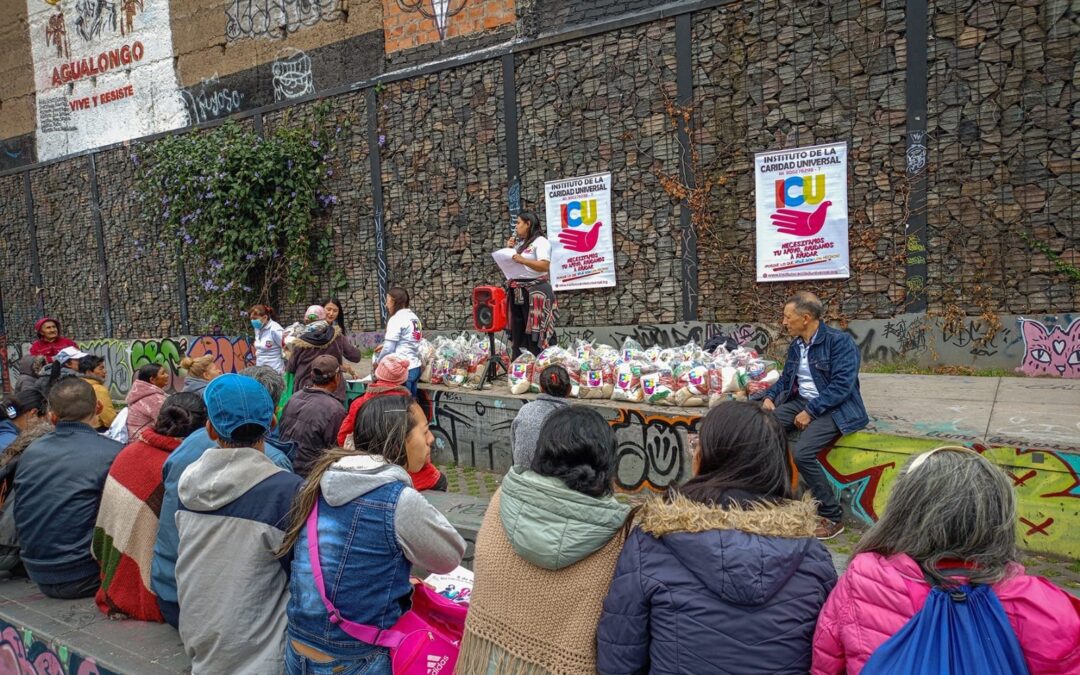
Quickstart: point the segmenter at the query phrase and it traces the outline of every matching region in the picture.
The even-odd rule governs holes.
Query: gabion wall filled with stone
[[[499,61],[490,61],[391,84],[380,91],[379,128],[382,185],[384,192],[387,261],[390,283],[404,287],[411,294],[411,306],[427,328],[446,330],[471,328],[471,291],[474,286],[498,283],[501,277],[490,252],[505,245],[508,234],[507,179],[502,152],[505,145],[505,121],[501,107],[502,71]]]
[[[908,29],[901,0],[813,0],[786,4],[747,0],[695,11],[690,18],[692,105],[678,108],[676,18],[666,18],[537,46],[521,43],[513,62],[522,207],[543,213],[543,181],[611,171],[618,287],[559,294],[561,326],[610,326],[683,320],[680,170],[684,157],[696,182],[699,320],[775,322],[782,299],[798,285],[820,291],[834,318],[888,318],[905,312],[908,203]],[[1080,312],[1080,290],[1063,267],[1080,265],[1077,67],[1080,25],[1067,0],[932,0],[930,8],[926,156],[928,234],[926,292],[931,312],[945,314]],[[351,332],[381,327],[376,221],[383,224],[388,284],[405,286],[428,329],[453,330],[471,326],[471,288],[501,280],[490,255],[509,235],[509,140],[502,60],[486,57],[435,72],[397,76],[376,87],[333,96],[330,124],[340,131],[326,186],[338,203],[324,216],[333,227],[335,259],[320,288],[302,289],[296,303],[278,303],[283,324],[297,320],[303,307],[334,290],[345,303]],[[95,153],[99,205],[94,205],[89,156],[75,157],[30,169],[29,180],[43,281],[40,296],[46,312],[62,317],[70,334],[86,339],[106,335],[102,289],[109,293],[113,337],[136,338],[208,331],[201,286],[187,283],[188,324],[181,327],[176,242],[157,242],[139,213],[134,177],[140,144]],[[753,153],[837,141],[849,143],[850,280],[807,284],[756,284],[754,278]],[[0,295],[8,341],[31,341],[36,311],[24,174],[0,176]],[[526,37],[589,22],[592,4],[566,1],[525,32]],[[311,103],[259,113],[264,129],[308,119]],[[691,114],[690,151],[684,156],[678,130],[683,111]],[[106,265],[99,266],[94,214],[100,205]],[[538,21],[537,4],[520,3],[519,17]],[[368,128],[368,97],[375,99],[375,128]],[[382,183],[382,213],[376,211],[375,183]],[[344,272],[344,288],[333,287],[334,271]],[[372,177],[370,152],[377,152],[377,181]],[[594,19],[615,11],[605,2]]]
[[[868,3],[813,0],[792,6],[751,0],[695,15],[694,29],[697,181],[713,185],[709,193],[710,221],[699,233],[701,319],[732,322],[749,316],[777,321],[784,299],[797,288],[812,287],[821,294],[830,312],[849,318],[892,317],[904,299],[905,270],[902,261],[906,212],[904,11],[902,2]],[[848,185],[851,276],[850,280],[755,284],[754,153],[838,141],[849,143]]]
[[[544,48],[523,55],[517,66],[523,205],[544,216],[544,181],[610,171],[612,175],[612,212],[618,285],[613,288],[558,295],[561,322],[565,325],[595,325],[600,316],[616,325],[678,321],[681,296],[678,204],[660,187],[660,175],[678,173],[676,133],[665,110],[666,101],[676,97],[674,20],[668,20],[641,27],[610,32],[575,43]]]
[[[1080,68],[1080,17],[1070,0],[1045,0],[1035,3],[1018,0],[938,0],[932,3],[929,69],[929,251],[932,308],[941,309],[953,302],[972,315],[985,311],[1017,313],[1049,313],[1080,308],[1080,285],[1059,272],[1054,259],[1077,268],[1080,264]],[[1031,239],[1048,248],[1050,255],[1032,246]]]

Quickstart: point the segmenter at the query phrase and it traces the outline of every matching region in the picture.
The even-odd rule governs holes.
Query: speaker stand
[[[499,370],[502,370],[504,375],[508,374],[506,368],[498,357],[495,350],[495,333],[488,333],[489,341],[489,358],[483,375],[480,381],[478,389],[482,390],[487,382],[493,382],[497,379]]]

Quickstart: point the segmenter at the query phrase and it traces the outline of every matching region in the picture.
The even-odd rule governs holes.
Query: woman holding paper
[[[555,328],[557,304],[548,275],[551,257],[551,245],[543,235],[539,217],[533,212],[522,212],[518,217],[515,227],[515,235],[508,240],[507,246],[516,250],[511,260],[524,266],[528,271],[508,281],[509,317],[513,360],[517,358],[524,349],[536,355],[549,346],[557,343]]]

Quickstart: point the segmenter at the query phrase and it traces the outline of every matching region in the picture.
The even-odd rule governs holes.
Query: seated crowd
[[[973,449],[945,447],[912,457],[898,475],[882,518],[863,536],[842,576],[820,539],[836,535],[840,516],[794,486],[785,429],[810,404],[800,398],[793,408],[732,401],[708,410],[691,441],[692,478],[660,495],[628,502],[614,495],[617,446],[613,429],[594,408],[570,404],[568,375],[557,365],[541,372],[542,396],[522,408],[510,431],[514,463],[490,501],[475,543],[475,578],[455,672],[468,675],[531,674],[889,673],[920,623],[939,620],[937,598],[971,607],[971,616],[996,618],[1001,642],[975,644],[984,659],[1013,658],[1014,672],[1080,674],[1080,601],[1019,565],[1016,495],[1006,474]],[[463,561],[465,541],[422,491],[446,488],[446,478],[431,464],[432,432],[409,386],[412,363],[391,353],[380,358],[366,393],[345,409],[341,355],[304,353],[305,382],[277,414],[285,386],[278,366],[258,365],[226,375],[211,360],[185,359],[190,384],[171,394],[168,370],[152,363],[137,370],[122,416],[111,408],[102,361],[71,345],[39,350],[0,414],[0,571],[25,575],[49,598],[90,598],[110,617],[169,623],[177,628],[196,673],[358,673],[388,675],[395,669],[387,648],[356,638],[347,623],[391,629],[411,606],[413,568],[449,573]],[[101,432],[113,425],[127,429],[126,445]]]

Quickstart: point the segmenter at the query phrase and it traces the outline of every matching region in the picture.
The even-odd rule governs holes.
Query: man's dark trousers
[[[813,420],[800,434],[794,449],[794,460],[800,474],[815,498],[820,503],[819,510],[820,515],[834,522],[840,522],[843,514],[841,506],[817,457],[818,453],[830,445],[841,435],[830,414]],[[775,408],[775,415],[785,431],[795,430],[794,418],[806,409],[806,401],[800,397],[795,396]]]

